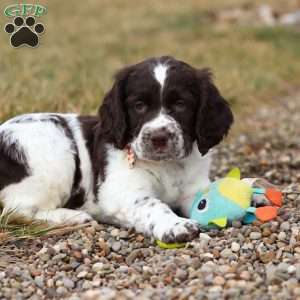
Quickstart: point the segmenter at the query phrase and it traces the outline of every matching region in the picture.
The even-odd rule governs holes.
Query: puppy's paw
[[[177,218],[177,220],[176,221],[165,228],[164,229],[160,228],[158,236],[158,239],[166,243],[179,243],[191,241],[199,235],[199,227],[197,223],[191,220],[183,218]]]
[[[92,221],[93,219],[89,214],[83,211],[72,210],[70,209],[60,208],[58,209],[46,211],[39,211],[36,213],[35,218],[40,220],[44,220],[51,224],[59,224],[74,225],[83,224]]]
[[[93,219],[88,213],[84,212],[78,212],[80,213],[76,214],[69,219],[67,221],[68,224],[82,224],[87,223],[92,221]]]

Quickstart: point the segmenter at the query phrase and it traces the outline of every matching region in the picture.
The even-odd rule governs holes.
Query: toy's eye
[[[206,199],[202,199],[199,203],[198,205],[198,209],[200,210],[204,210],[206,208],[207,204],[207,200]]]

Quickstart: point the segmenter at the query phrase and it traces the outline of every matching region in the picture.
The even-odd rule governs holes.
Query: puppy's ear
[[[101,136],[105,138],[107,142],[112,143],[116,148],[123,149],[128,142],[128,130],[127,115],[125,107],[125,89],[128,78],[133,68],[132,66],[125,68],[118,72],[115,77],[115,81],[112,88],[105,96],[102,104],[99,109],[100,123],[100,128]]]
[[[209,149],[218,144],[228,132],[233,122],[233,115],[228,103],[220,94],[218,90],[211,80],[211,72],[207,69],[197,71],[201,99],[198,110],[195,130],[198,147],[201,154],[204,155],[209,151]]]

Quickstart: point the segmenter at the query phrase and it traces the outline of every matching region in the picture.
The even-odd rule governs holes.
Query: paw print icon
[[[10,40],[12,46],[16,48],[22,46],[37,47],[39,44],[39,36],[43,33],[45,29],[43,23],[36,23],[34,16],[28,16],[25,20],[23,17],[17,16],[12,23],[7,23],[4,29],[7,33],[11,35]]]

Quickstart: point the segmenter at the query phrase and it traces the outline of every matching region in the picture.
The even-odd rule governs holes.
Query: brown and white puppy
[[[134,228],[138,231],[166,242],[180,242],[190,240],[198,234],[198,226],[193,221],[175,214],[172,209],[179,208],[186,217],[194,195],[200,189],[205,189],[209,183],[210,155],[209,150],[220,142],[227,133],[233,121],[232,113],[228,105],[212,82],[210,73],[207,69],[198,70],[181,61],[166,56],[158,58],[152,58],[125,68],[117,74],[112,88],[107,94],[99,111],[99,117],[85,117],[69,114],[31,114],[13,118],[0,126],[0,199],[6,210],[14,209],[30,217],[57,223],[69,222],[78,223],[94,218],[100,221]],[[128,148],[135,155],[135,165],[131,169],[127,157]]]

